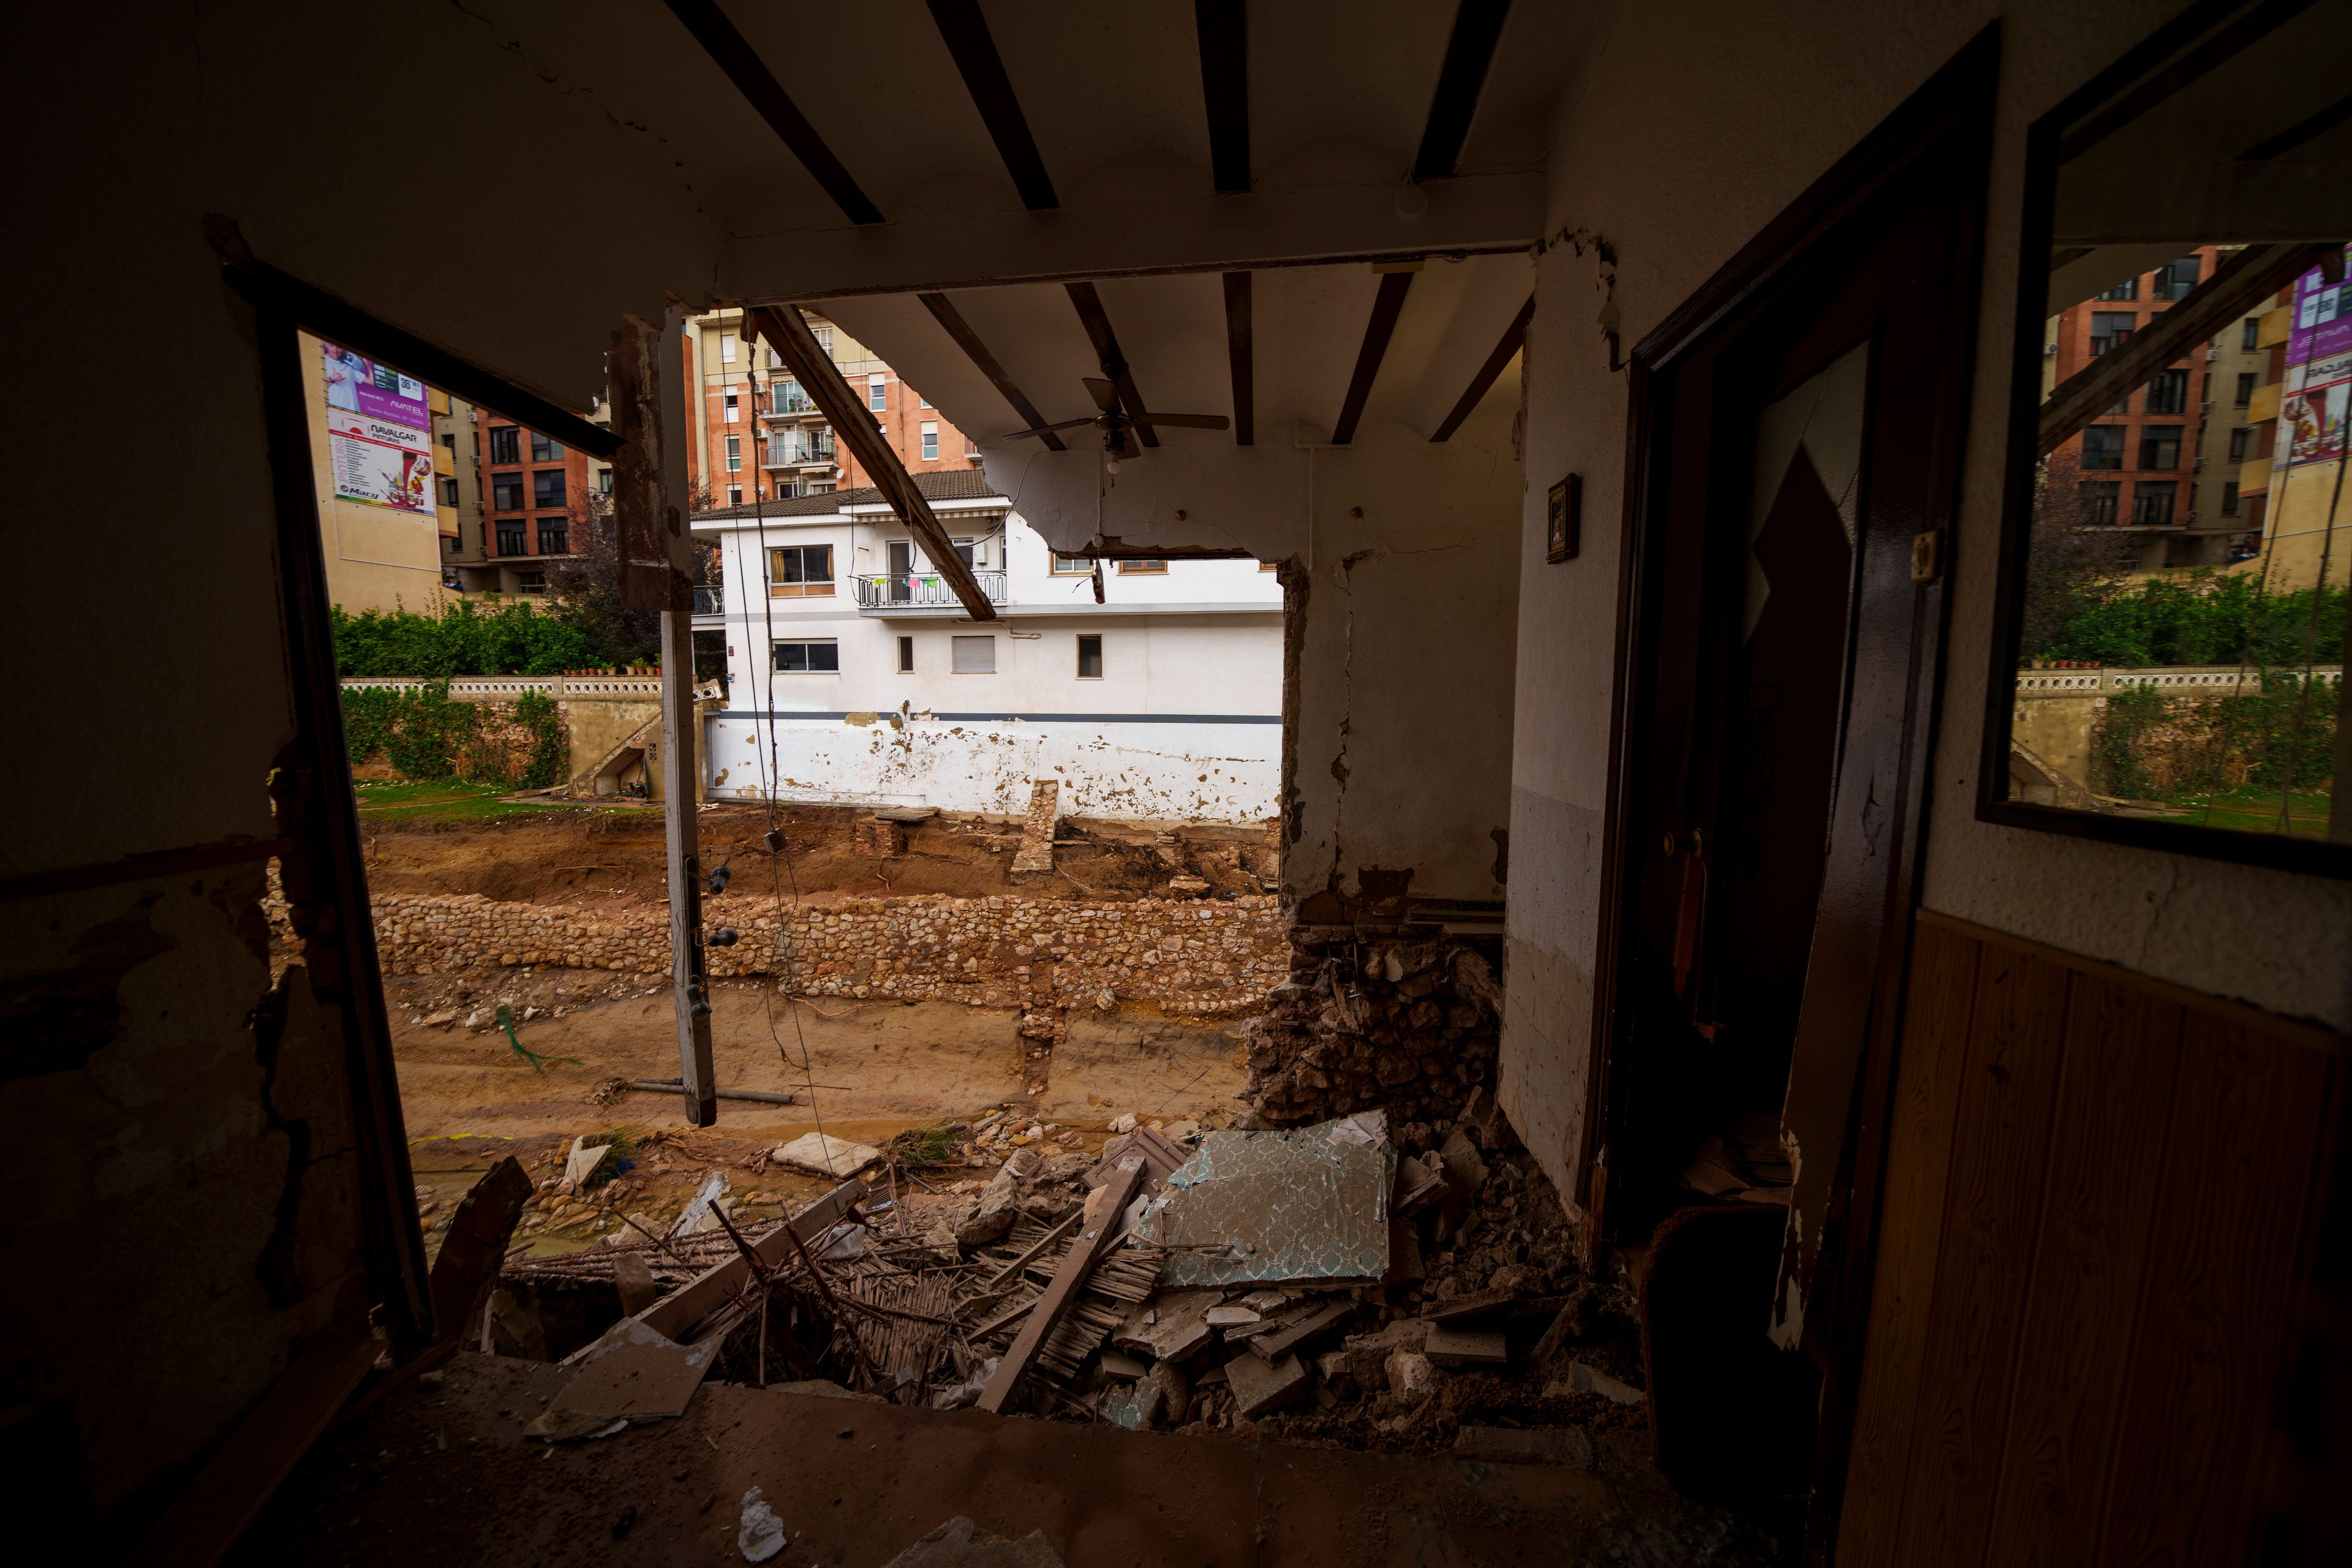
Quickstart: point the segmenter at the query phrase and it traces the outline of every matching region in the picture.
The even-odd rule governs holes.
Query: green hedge
[[[517,603],[490,607],[467,601],[446,603],[439,614],[368,611],[354,616],[335,606],[331,618],[339,672],[341,676],[442,679],[455,677],[558,674],[569,669],[609,667],[644,661],[637,649],[617,647],[595,617]]]
[[[2137,687],[2110,696],[2092,737],[2093,764],[2100,792],[2122,798],[2174,802],[2197,799],[2249,786],[2267,791],[2323,787],[2332,780],[2337,704],[2336,688],[2319,684],[2305,703],[2300,680],[2293,671],[2264,671],[2262,691],[2236,697],[2167,697],[2156,687]]]
[[[2264,594],[2255,574],[2207,569],[2176,578],[2074,588],[2046,647],[2025,648],[2028,658],[2066,659],[2128,668],[2172,665],[2221,665],[2243,662],[2264,667],[2340,663],[2345,647],[2348,592],[2341,586]]]
[[[415,780],[451,778],[523,788],[543,788],[562,782],[568,744],[557,702],[543,694],[527,691],[512,703],[476,703],[450,699],[445,680],[417,689],[348,688],[342,695],[349,758],[356,767],[381,754],[404,777]]]

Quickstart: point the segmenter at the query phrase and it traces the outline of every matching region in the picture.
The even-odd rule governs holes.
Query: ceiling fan
[[[1103,432],[1103,449],[1113,460],[1136,458],[1142,451],[1135,429],[1136,421],[1121,408],[1118,387],[1110,381],[1088,376],[1082,381],[1100,410],[1097,416],[1013,432],[1006,439],[1033,437],[1092,425]],[[1175,414],[1148,411],[1143,417],[1150,426],[1219,430],[1227,428],[1230,421],[1223,416]]]

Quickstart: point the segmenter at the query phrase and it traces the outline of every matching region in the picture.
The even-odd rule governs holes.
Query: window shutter
[[[988,636],[957,636],[952,637],[952,670],[958,673],[993,673],[995,669],[994,652],[994,637]]]

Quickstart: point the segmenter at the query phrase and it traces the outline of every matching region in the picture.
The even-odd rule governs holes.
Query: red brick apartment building
[[[2058,448],[2053,465],[2077,468],[2082,521],[2139,533],[2144,567],[2221,564],[2240,536],[2260,531],[2259,507],[2241,504],[2234,471],[2253,436],[2242,427],[2246,392],[2220,363],[2226,345],[2219,339],[2183,356]],[[2208,246],[2116,284],[2056,315],[2045,351],[2053,381],[2061,383],[2149,325],[2216,268],[2217,247]]]
[[[483,523],[481,561],[464,563],[460,570],[477,580],[463,584],[470,591],[540,594],[547,591],[549,567],[583,546],[589,495],[601,486],[609,489],[611,468],[552,438],[484,411],[477,426]]]
[[[707,506],[717,507],[861,488],[875,482],[845,447],[837,446],[826,419],[763,344],[750,348],[742,342],[740,311],[730,310],[696,317],[681,338],[680,350],[689,384],[701,389],[688,457],[691,482],[707,491]],[[853,389],[859,393],[907,469],[916,473],[977,467],[979,448],[883,361],[829,321],[812,317],[811,328]]]

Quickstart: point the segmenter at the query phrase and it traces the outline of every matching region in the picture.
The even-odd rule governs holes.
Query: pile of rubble
[[[1109,1142],[1089,1150],[1074,1131],[1001,1113],[955,1131],[955,1160],[999,1163],[987,1180],[933,1185],[884,1152],[813,1134],[773,1156],[809,1170],[866,1172],[789,1219],[739,1224],[715,1201],[689,1209],[666,1236],[632,1222],[633,1234],[566,1257],[509,1258],[481,1330],[485,1345],[505,1347],[499,1299],[528,1300],[551,1356],[577,1340],[580,1373],[546,1418],[543,1436],[582,1436],[672,1413],[705,1374],[895,1402],[1203,1433],[1273,1432],[1297,1440],[1593,1463],[1597,1446],[1643,1425],[1636,1337],[1624,1289],[1579,1276],[1567,1217],[1481,1089],[1454,1120],[1392,1127],[1381,1109],[1287,1130],[1115,1123]],[[603,1293],[585,1308],[564,1293]]]
[[[1246,1095],[1268,1125],[1286,1125],[1380,1106],[1404,1121],[1445,1121],[1462,1112],[1475,1086],[1492,1081],[1498,1043],[1501,988],[1489,957],[1475,942],[1447,935],[1366,941],[1350,931],[1293,928],[1291,974],[1271,992],[1271,1008],[1248,1025],[1250,1077]]]

